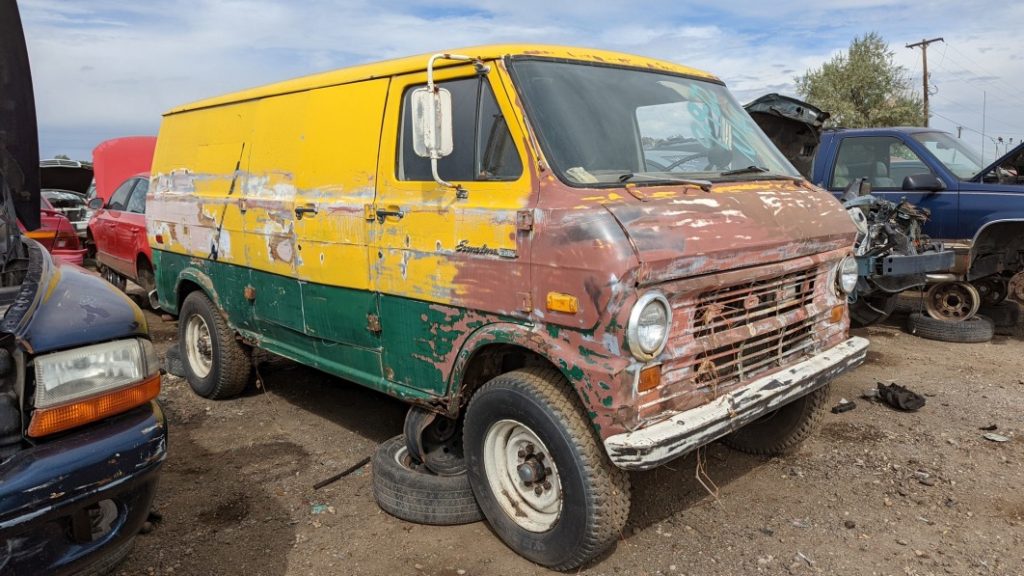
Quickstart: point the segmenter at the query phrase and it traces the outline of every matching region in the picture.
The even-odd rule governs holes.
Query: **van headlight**
[[[840,293],[846,295],[853,293],[856,287],[858,278],[858,265],[856,259],[852,256],[847,256],[842,260],[837,268],[836,277],[836,286]]]
[[[632,308],[627,328],[627,337],[629,346],[632,353],[637,359],[645,361],[652,359],[662,352],[667,342],[671,324],[671,308],[666,297],[659,292],[648,292],[641,296]]]
[[[34,409],[28,430],[30,437],[41,437],[102,419],[131,409],[150,401],[160,393],[159,358],[151,342],[145,339],[129,339],[110,342],[42,355],[34,359],[35,385]]]

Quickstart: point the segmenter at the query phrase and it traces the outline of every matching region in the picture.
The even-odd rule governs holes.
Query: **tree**
[[[59,159],[70,160],[69,156],[68,156],[64,154],[58,154],[54,156],[55,159]]]
[[[893,62],[893,53],[880,35],[873,32],[853,40],[846,54],[837,55],[817,69],[808,70],[803,76],[795,78],[798,94],[810,103],[830,113],[829,125],[847,127],[924,126],[923,99],[910,91],[910,80],[905,69]]]

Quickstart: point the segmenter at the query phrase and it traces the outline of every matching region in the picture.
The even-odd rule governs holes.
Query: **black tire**
[[[468,478],[465,474],[453,476],[441,476],[434,474],[410,458],[403,434],[382,443],[374,453],[372,485],[375,499],[381,509],[400,519],[421,524],[438,525],[456,525],[477,522],[483,519],[483,514],[478,506]]]
[[[415,460],[422,462],[433,473],[444,476],[454,476],[466,474],[466,465],[463,453],[462,428],[461,420],[448,419],[444,416],[432,414],[422,408],[413,405],[407,413],[403,430],[409,452]],[[419,442],[413,441],[418,437]],[[430,424],[424,425],[428,420]]]
[[[983,305],[979,310],[979,314],[988,318],[993,322],[996,328],[1010,328],[1015,327],[1020,323],[1021,315],[1021,307],[1018,303],[1009,300],[1005,300],[995,305]]]
[[[907,329],[910,333],[924,338],[941,341],[960,343],[980,343],[990,341],[994,334],[994,326],[991,320],[983,316],[977,315],[965,321],[957,321],[937,320],[921,313],[913,313],[908,316]]]
[[[236,396],[242,392],[247,385],[251,371],[250,349],[236,339],[235,334],[211,300],[202,292],[197,290],[187,296],[180,310],[178,336],[185,376],[191,388],[200,396],[210,399],[224,399]],[[193,318],[201,319],[207,329],[209,353],[212,363],[205,375],[201,376],[196,371],[203,372],[202,366],[193,366],[193,359],[189,349],[188,329]]]
[[[723,443],[733,449],[750,454],[774,456],[787,454],[796,450],[802,442],[812,435],[819,426],[826,410],[830,384],[826,385],[750,423],[721,439]]]
[[[164,368],[167,373],[182,378],[187,378],[187,376],[181,356],[180,345],[176,344],[167,349],[164,360]]]
[[[469,477],[479,504],[495,533],[514,551],[532,561],[557,570],[571,570],[593,559],[610,547],[619,539],[628,517],[630,502],[630,487],[628,474],[612,465],[572,389],[561,373],[552,368],[533,367],[512,371],[492,379],[473,395],[467,408],[464,427],[464,444]],[[508,493],[496,494],[491,486],[484,460],[485,440],[492,427],[505,425],[510,421],[528,429],[542,444],[537,453],[528,452],[535,462],[549,462],[556,468],[558,487],[550,486],[559,496],[560,507],[551,525],[543,531],[530,531],[520,525],[504,507],[507,502],[521,517],[520,506],[530,507],[529,503]],[[518,476],[508,480],[518,486]],[[549,454],[539,456],[545,449]]]
[[[898,293],[893,294],[882,292],[860,297],[849,305],[849,311],[852,324],[857,327],[866,327],[883,321],[889,317],[896,308],[899,297]]]

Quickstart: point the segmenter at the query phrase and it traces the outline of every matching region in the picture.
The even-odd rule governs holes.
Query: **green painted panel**
[[[302,294],[299,281],[293,277],[288,277],[251,269],[252,284],[255,289],[254,315],[261,330],[274,335],[282,328],[302,333],[304,329],[304,323]]]
[[[182,279],[194,281],[208,291],[227,313],[230,323],[237,328],[254,329],[253,307],[245,297],[245,288],[251,284],[250,269],[158,250],[153,251],[155,273],[158,293],[162,309],[174,314],[178,312],[176,288]],[[206,286],[205,278],[209,280],[213,286]]]
[[[327,342],[344,343],[367,348],[380,348],[380,334],[368,329],[368,315],[377,313],[377,295],[369,291],[348,289],[303,282],[301,286],[302,300],[306,334]]]

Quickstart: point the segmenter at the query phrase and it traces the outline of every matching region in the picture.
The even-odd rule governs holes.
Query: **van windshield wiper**
[[[618,177],[619,183],[624,183],[636,177],[640,177],[644,178],[648,181],[664,182],[686,184],[698,187],[705,191],[710,191],[713,182],[707,180],[649,176],[643,173],[637,174],[638,173],[627,172]]]
[[[752,173],[765,173],[771,171],[767,168],[755,165],[751,165],[744,168],[735,169],[721,172],[720,176],[728,176]]]

